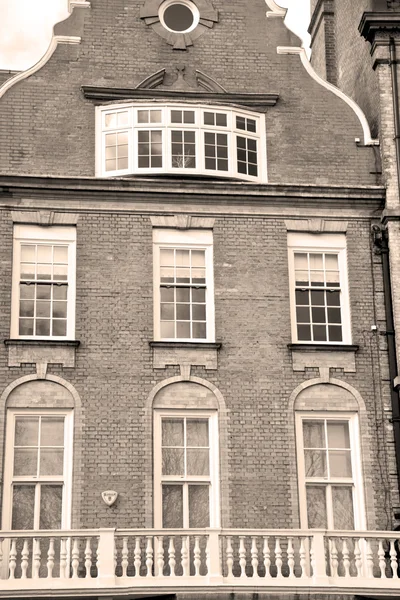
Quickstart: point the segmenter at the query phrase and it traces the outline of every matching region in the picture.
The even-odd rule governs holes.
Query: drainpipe
[[[386,320],[386,328],[388,348],[392,416],[397,472],[399,489],[400,491],[400,406],[398,386],[398,377],[394,323],[393,315],[392,292],[390,273],[388,236],[387,232],[383,232],[381,245],[384,292]],[[396,50],[394,38],[390,37],[389,52],[391,76],[393,106],[396,159],[399,196],[400,198],[400,125]]]

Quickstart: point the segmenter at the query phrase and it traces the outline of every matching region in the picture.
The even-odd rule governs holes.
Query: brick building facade
[[[6,78],[0,90],[1,309],[4,346],[1,355],[2,539],[0,597],[125,598],[164,595],[180,598],[275,597],[330,598],[384,592],[394,598],[398,592],[398,534],[393,532],[400,500],[393,436],[389,354],[386,335],[385,264],[370,232],[379,225],[387,194],[379,173],[379,150],[367,120],[355,101],[319,78],[310,67],[296,37],[283,26],[284,12],[272,0],[251,2],[214,0],[70,0],[70,18],[56,26],[48,54],[29,71]]]

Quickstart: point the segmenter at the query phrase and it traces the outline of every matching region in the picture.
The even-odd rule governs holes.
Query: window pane
[[[328,443],[329,448],[350,448],[350,442],[348,422],[337,422],[331,421],[327,423]]]
[[[180,287],[176,289],[176,301],[178,302],[187,303],[185,302],[190,302],[190,288],[186,288]]]
[[[177,338],[190,338],[190,323],[188,322],[184,322],[180,321],[182,322],[177,322]]]
[[[174,323],[172,322],[161,322],[160,327],[161,333],[161,337],[164,338],[176,338],[175,334]]]
[[[52,246],[48,246],[38,245],[37,250],[37,262],[42,263],[52,263]]]
[[[201,448],[187,448],[187,475],[194,476],[204,476],[209,475],[209,450]]]
[[[327,335],[326,326],[317,325],[313,327],[313,337],[314,341],[327,341]]]
[[[14,455],[14,476],[37,476],[37,462],[38,450],[35,448],[15,448]]]
[[[33,319],[20,319],[19,322],[19,335],[24,336],[29,335],[33,335]]]
[[[198,339],[206,339],[207,335],[206,334],[206,323],[200,322],[194,322],[193,325],[193,338]]]
[[[208,419],[187,419],[187,445],[195,447],[207,447],[209,443],[208,432]]]
[[[334,342],[341,342],[342,340],[342,330],[341,326],[329,326],[328,329],[329,337],[329,341]]]
[[[189,528],[200,528],[209,527],[210,523],[209,506],[209,485],[189,485]]]
[[[183,528],[183,487],[179,485],[162,485],[162,519],[164,528]]]
[[[36,262],[36,246],[32,244],[32,245],[21,244],[21,261],[24,262],[29,262],[31,263]]]
[[[35,485],[14,485],[13,490],[12,527],[13,530],[25,530],[34,528],[34,514],[35,492]]]
[[[162,446],[184,446],[184,424],[183,419],[162,419]]]
[[[39,417],[27,417],[20,417],[16,418],[15,423],[15,446],[38,446]]]
[[[184,476],[184,448],[163,448],[162,453],[162,475],[175,475]]]
[[[326,504],[325,495],[326,491],[324,486],[307,486],[307,504],[308,526],[310,528],[320,528],[327,529],[327,524]]]
[[[53,309],[52,314],[53,318],[58,319],[66,319],[67,315],[67,302],[57,301],[56,300],[53,304]]]
[[[311,330],[310,326],[306,325],[298,325],[297,329],[298,337],[299,341],[310,341],[311,339]]]
[[[39,525],[40,529],[57,529],[61,528],[62,504],[62,485],[41,485],[40,494],[40,523]]]
[[[161,319],[164,320],[174,320],[175,316],[175,310],[174,304],[163,304],[162,302],[161,307]]]
[[[51,305],[49,301],[37,301],[36,306],[36,313],[37,317],[41,317],[48,318],[50,317],[50,311]]]
[[[334,520],[334,528],[340,530],[350,530],[354,529],[354,514],[352,494],[352,488],[348,486],[333,486],[332,489],[333,516]]]
[[[63,463],[64,453],[63,449],[49,448],[42,448],[40,455],[40,476],[49,475],[63,475]]]
[[[174,302],[174,289],[172,288],[160,287],[161,302]],[[177,289],[177,300],[178,298],[178,292],[183,292],[182,288],[178,288],[180,289]],[[183,297],[180,297],[179,300],[182,301],[184,300]]]
[[[206,319],[206,307],[204,304],[200,305],[193,304],[192,309],[192,317],[194,321],[205,321]]]
[[[329,457],[330,477],[352,477],[351,460],[351,456],[350,451],[346,450],[329,450]]]
[[[23,300],[30,299],[34,299],[35,293],[35,285],[23,283],[21,283],[20,286],[20,299]],[[42,287],[46,287],[48,286],[44,286]]]
[[[324,423],[323,421],[303,421],[303,428],[304,448],[325,448],[326,446],[325,442]]]
[[[64,417],[42,417],[41,426],[41,446],[64,446]]]
[[[326,452],[322,450],[304,450],[305,462],[305,477],[326,477],[327,475],[326,456]]]
[[[50,300],[51,298],[51,293],[52,285],[49,285],[46,284],[42,285],[37,285],[36,288],[36,298],[39,300]]]
[[[50,334],[50,320],[37,320],[36,323],[36,335],[43,336],[49,336]]]
[[[67,324],[66,320],[55,320],[53,323],[53,335],[56,336],[66,336],[66,324]]]
[[[177,249],[176,252],[176,265],[179,266],[189,266],[190,264],[190,254],[189,250],[183,250]]]
[[[188,304],[177,304],[176,307],[176,316],[177,320],[187,321],[190,320],[190,305]]]
[[[172,249],[167,249],[163,248],[161,249],[160,250],[160,262],[161,266],[173,266],[174,264],[174,250]]]
[[[201,288],[199,289],[192,289],[192,301],[198,303],[204,303],[205,301],[205,296],[206,292],[205,288]]]

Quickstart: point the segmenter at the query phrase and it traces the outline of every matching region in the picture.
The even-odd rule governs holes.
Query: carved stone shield
[[[118,496],[118,492],[112,490],[108,490],[101,493],[102,497],[104,501],[108,506],[112,506],[116,500]]]

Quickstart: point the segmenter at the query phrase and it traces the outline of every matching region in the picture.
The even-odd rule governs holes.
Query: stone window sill
[[[171,341],[151,341],[149,343],[153,350],[153,369],[163,369],[171,365],[180,365],[182,370],[182,365],[193,366],[203,366],[207,369],[213,370],[217,369],[217,356],[222,344],[219,342],[185,342],[179,341],[175,342]]]
[[[288,348],[293,351],[316,352],[330,352],[334,351],[349,352],[357,352],[359,348],[359,345],[339,344],[323,344],[313,343],[311,344],[293,343],[288,344]]]

